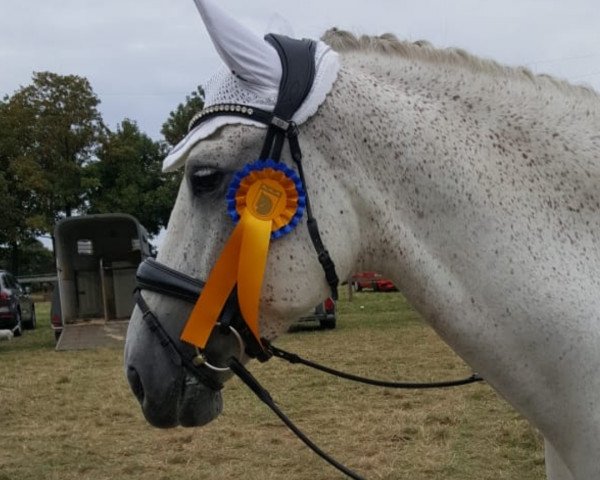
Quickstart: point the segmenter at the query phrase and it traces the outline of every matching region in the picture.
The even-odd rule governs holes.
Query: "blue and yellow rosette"
[[[237,224],[210,273],[205,286],[181,334],[181,339],[200,348],[204,348],[229,296],[236,285],[239,305],[242,316],[254,336],[260,344],[259,317],[259,301],[269,248],[271,239],[277,239],[292,231],[299,223],[304,212],[306,199],[301,180],[294,171],[285,165],[271,160],[259,160],[246,166],[235,174],[227,193],[227,212]]]

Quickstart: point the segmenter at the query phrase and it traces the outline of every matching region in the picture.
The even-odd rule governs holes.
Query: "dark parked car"
[[[36,325],[35,305],[29,295],[17,281],[13,275],[6,271],[0,269],[0,328],[5,329],[10,329],[15,336],[21,336],[23,328],[30,329],[34,329]]]
[[[300,322],[315,321],[319,322],[321,328],[334,329],[336,326],[336,311],[335,302],[332,298],[328,298],[323,302],[316,306],[314,312],[310,315],[303,317],[299,319]]]

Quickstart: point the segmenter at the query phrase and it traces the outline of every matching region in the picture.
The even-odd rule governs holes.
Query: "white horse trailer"
[[[52,323],[57,339],[57,349],[82,349],[122,342],[133,307],[133,291],[135,287],[135,275],[139,263],[151,253],[147,232],[134,216],[123,214],[99,214],[65,218],[56,224],[54,233],[58,292],[53,296]]]

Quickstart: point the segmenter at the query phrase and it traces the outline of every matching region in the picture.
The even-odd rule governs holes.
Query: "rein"
[[[257,397],[261,401],[278,416],[283,423],[309,448],[329,464],[350,478],[357,480],[365,480],[363,477],[341,463],[318,447],[307,435],[303,433],[279,407],[270,394],[244,366],[241,362],[232,356],[228,363],[230,369]],[[394,382],[383,381],[366,378],[338,371],[304,359],[295,354],[291,353],[270,345],[269,350],[275,356],[291,363],[299,363],[341,378],[376,386],[400,389],[425,389],[455,387],[483,381],[482,377],[475,373],[464,379],[428,383]]]
[[[140,290],[148,290],[193,304],[197,299],[205,283],[162,264],[153,259],[149,258],[140,264],[136,276],[138,287],[135,293],[135,299],[142,313],[144,322],[157,337],[162,347],[167,350],[172,361],[177,365],[181,365],[191,374],[196,377],[206,386],[214,390],[221,390],[222,384],[211,375],[216,371],[222,371],[221,367],[215,368],[208,365],[205,358],[194,354],[187,355],[170,336],[158,319],[151,311],[141,295]],[[398,389],[426,389],[455,387],[484,381],[477,373],[462,379],[423,383],[387,381],[362,377],[334,369],[306,359],[296,354],[282,349],[263,339],[264,351],[252,349],[252,345],[247,344],[245,353],[250,357],[265,361],[273,356],[292,364],[300,364],[340,378],[373,386]],[[361,476],[339,462],[322,450],[304,434],[280,408],[269,393],[236,357],[231,357],[226,365],[268,408],[272,410],[289,429],[309,448],[327,462],[350,478],[358,480],[363,480]],[[238,335],[236,328],[244,328],[243,321],[238,320],[237,312],[232,309],[224,313],[221,322],[220,333],[227,335],[233,332]],[[230,320],[224,325],[223,317]]]
[[[460,386],[482,381],[484,380],[479,374],[475,373],[468,377],[462,379],[445,381],[431,382],[422,383],[418,382],[395,382],[373,379],[359,376],[337,370],[303,358],[296,354],[288,352],[269,343],[268,350],[273,356],[289,362],[291,364],[300,364],[308,367],[328,374],[337,377],[356,382],[374,386],[397,389],[425,389],[444,388]]]
[[[365,480],[363,477],[341,463],[318,447],[309,437],[304,434],[280,408],[275,402],[268,391],[258,381],[236,358],[232,357],[228,363],[230,369],[263,403],[277,415],[280,419],[306,446],[332,466],[353,480]],[[372,379],[358,376],[337,370],[305,359],[295,354],[276,347],[269,343],[267,349],[275,357],[280,358],[293,364],[298,363],[340,378],[374,386],[398,389],[426,389],[455,387],[483,381],[482,377],[475,373],[463,379],[445,381],[421,383],[407,382],[394,382]]]

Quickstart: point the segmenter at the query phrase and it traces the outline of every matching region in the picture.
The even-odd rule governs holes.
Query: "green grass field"
[[[78,479],[111,480],[199,479],[216,480],[232,479],[261,480],[276,479],[309,480],[343,478],[338,473],[307,450],[238,380],[230,381],[224,391],[225,411],[220,418],[205,428],[157,430],[147,424],[124,379],[121,350],[55,352],[47,304],[38,304],[38,328],[0,346],[0,480]],[[250,368],[279,404],[321,447],[369,479],[442,479],[446,480],[487,479],[533,480],[544,478],[542,444],[539,435],[485,384],[433,391],[401,391],[351,384],[274,359],[266,364],[251,363]],[[338,302],[338,329],[327,331],[304,328],[284,336],[277,342],[281,347],[341,369],[386,379],[428,380],[464,377],[471,371],[424,325],[400,294],[363,292]]]

